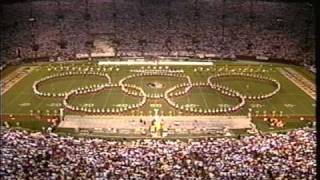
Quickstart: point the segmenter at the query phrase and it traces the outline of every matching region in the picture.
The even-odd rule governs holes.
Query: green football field
[[[279,68],[290,67],[294,69],[309,80],[314,81],[314,75],[308,72],[301,67],[281,65],[277,64],[252,64],[224,62],[220,62],[212,66],[170,66],[169,69],[184,70],[184,74],[189,76],[192,82],[207,82],[208,77],[216,73],[229,72],[236,72],[244,69],[253,74],[258,74],[271,77],[279,81],[281,85],[281,91],[270,99],[253,101],[247,101],[246,105],[239,111],[229,114],[232,115],[244,115],[248,113],[248,108],[251,108],[253,112],[261,114],[265,110],[269,115],[273,111],[279,112],[282,111],[284,116],[315,116],[315,101],[298,87],[285,77],[279,72]],[[80,68],[95,72],[104,72],[109,74],[113,83],[118,83],[121,78],[137,73],[132,70],[141,70],[142,66],[100,66],[95,62],[80,62],[76,63],[29,65],[25,65],[26,67],[35,66],[34,70],[2,95],[1,114],[30,115],[31,111],[36,112],[53,114],[63,107],[62,103],[63,97],[42,97],[35,95],[32,89],[33,83],[43,77],[53,74],[71,71],[73,67],[75,72]],[[125,105],[137,103],[140,101],[140,97],[136,97],[124,94],[120,87],[114,87],[95,93],[75,96],[70,99],[70,104],[82,107],[89,107],[104,108],[121,107]],[[229,107],[238,103],[237,99],[225,96],[214,90],[208,87],[193,87],[190,92],[182,96],[171,98],[178,104],[204,108]],[[82,75],[75,75],[77,76],[63,77],[48,80],[39,84],[39,90],[54,93],[60,93],[67,92],[76,88],[98,84],[107,83],[106,79],[98,76]],[[270,84],[261,80],[239,77],[224,77],[217,80],[218,83],[229,87],[247,95],[257,95],[267,93],[272,91],[274,87]],[[175,77],[145,76],[130,79],[125,83],[134,84],[142,88],[147,93],[163,93],[169,88],[177,84],[187,82],[186,79]],[[175,115],[179,114],[192,115],[178,110],[172,107],[163,99],[148,99],[145,105],[137,110],[122,113],[122,114],[139,115],[150,115],[154,108],[159,108],[162,115]],[[151,87],[150,84],[158,83],[162,86],[158,88]],[[67,114],[76,114],[76,112],[66,111]],[[142,67],[148,70],[148,65]],[[7,77],[11,73],[4,73]]]

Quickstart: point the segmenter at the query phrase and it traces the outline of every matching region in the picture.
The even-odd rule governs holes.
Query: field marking
[[[123,104],[123,102],[126,97],[126,96],[123,95],[121,99],[121,104]]]
[[[235,81],[235,83],[237,87],[236,89],[242,89],[242,85],[239,81]],[[270,108],[272,108],[274,110],[278,109],[276,107],[275,109],[274,103],[267,103],[271,105]],[[247,107],[249,108],[253,109],[251,110],[259,111],[260,114],[260,112],[259,108]],[[247,113],[243,110],[246,110],[244,108],[240,110],[245,113]],[[250,93],[248,93],[247,90],[245,90],[246,92],[244,93],[248,94],[252,94]],[[248,113],[248,108],[247,111]],[[264,104],[266,104],[265,102]]]
[[[18,104],[18,106],[25,107],[31,106],[31,103],[29,102],[26,102]]]
[[[314,83],[311,82],[300,74],[300,73],[288,67],[289,68],[282,68],[278,67],[279,72],[285,77],[298,87],[300,89],[313,99],[316,100],[316,96],[315,87]],[[311,87],[308,87],[309,86]]]
[[[70,84],[69,82],[69,85],[67,89],[72,89],[72,86],[75,84],[76,80],[72,80]],[[50,87],[51,92],[52,90],[52,88]]]
[[[22,108],[25,108],[21,106],[19,106],[17,112],[20,112]]]
[[[299,93],[286,93],[282,92],[283,96],[305,96],[303,94]]]
[[[70,84],[69,82],[69,85],[67,89],[72,89],[73,86],[77,80],[72,80]]]
[[[224,96],[218,92],[214,89],[210,89],[210,91],[214,91],[211,93],[216,93],[217,94],[218,93],[217,97],[218,96],[217,100],[218,98],[219,103],[217,103],[217,105],[220,104],[225,104],[224,100],[220,97]]]
[[[92,100],[95,95],[91,94],[89,99],[89,103],[96,105],[96,104],[92,102]],[[97,93],[101,93],[102,92],[97,92]],[[95,93],[96,95],[96,92],[94,92]]]
[[[210,109],[206,100],[204,97],[202,90],[202,87],[200,87],[200,92],[201,96],[205,103],[207,109]],[[200,76],[202,79],[204,75],[200,74]],[[221,100],[220,96],[219,99],[220,100]]]
[[[284,98],[287,95],[287,96],[290,96],[288,97],[295,96],[306,96],[302,93],[293,94],[295,93],[290,93],[286,92],[288,93],[286,94],[287,93],[283,93]],[[21,98],[21,94],[25,96],[28,95],[30,95],[30,93],[24,93],[24,91],[19,94]],[[221,101],[225,101],[223,97],[220,97],[220,94],[217,100]],[[202,91],[200,92],[201,94],[203,100],[204,95]],[[190,101],[190,97],[188,95],[187,99],[189,103]],[[280,76],[287,81],[289,80],[285,79],[285,78],[286,77]],[[108,93],[108,100],[111,93]],[[205,99],[206,102],[204,103],[208,103],[209,102],[210,104],[210,101],[206,101]],[[76,81],[73,81],[73,83],[76,83]],[[22,111],[26,111],[24,109],[21,110]],[[282,99],[280,99],[280,101],[282,101]],[[306,108],[308,107],[304,107],[304,109]],[[300,92],[299,89],[298,92]],[[201,78],[196,78],[199,79]],[[144,81],[140,82],[141,83]],[[31,96],[30,98],[32,98]],[[47,101],[46,99],[45,101]],[[20,107],[19,110],[20,111]],[[284,99],[283,100],[286,100]],[[208,107],[208,104],[207,105]]]
[[[302,75],[301,74],[300,72],[296,71],[296,70],[289,67],[285,67],[286,70],[291,73],[297,76],[296,78],[302,81],[303,81],[304,84],[311,87],[309,88],[313,90],[315,90],[316,89],[315,84],[308,79],[306,78]]]
[[[23,66],[10,73],[8,76],[1,80],[1,95],[3,95],[5,93],[15,85],[19,82],[25,77],[31,73],[36,67],[35,66],[27,67]]]
[[[92,103],[92,99],[94,96],[95,95],[91,95],[90,99],[89,97],[89,102],[88,103],[96,105],[95,103]],[[69,84],[72,84],[71,87],[69,85],[69,89],[71,89],[71,88],[75,83],[76,81],[77,83],[77,80],[73,80],[75,81],[71,81],[73,82]]]
[[[29,97],[29,94],[26,94],[22,92],[19,93],[11,99],[10,98],[9,104],[8,102],[6,106],[10,106],[13,102],[16,102],[14,101],[18,98],[19,100],[21,96],[25,96],[28,95]],[[1,98],[1,102],[3,102],[5,100],[5,96],[2,96]]]
[[[204,97],[201,86],[200,89],[199,87],[201,96],[205,103],[206,107],[207,110],[209,107],[207,102],[205,98]]]
[[[37,109],[40,105],[40,107],[44,104],[46,104],[45,101],[41,100],[39,104],[38,102],[38,105],[36,107]]]
[[[110,96],[111,93],[109,92],[110,93],[106,93],[108,94],[105,100],[104,104],[104,108],[108,108],[107,104],[108,105],[107,101],[108,103]],[[113,90],[108,90],[111,91]]]
[[[281,103],[281,105],[282,105],[292,113],[295,112],[292,108],[285,107],[284,104],[287,102],[283,102],[282,98],[279,98],[279,99]],[[297,105],[295,104],[291,104],[294,105],[293,108]]]
[[[298,109],[301,108],[305,111],[303,112],[307,112],[310,111],[310,108],[306,108],[308,107],[306,105],[302,105],[301,107],[300,105]],[[296,102],[296,101],[300,101],[298,99],[294,99],[295,101],[296,103],[293,105],[298,106],[296,105],[301,104],[300,102]],[[311,110],[313,111],[315,114],[315,109]],[[296,108],[297,107],[293,107],[292,109]],[[290,107],[289,109],[291,109]]]
[[[189,105],[190,103],[190,97],[188,93],[187,95],[187,101]]]
[[[63,105],[60,103],[47,103],[47,106],[52,107],[61,107]]]

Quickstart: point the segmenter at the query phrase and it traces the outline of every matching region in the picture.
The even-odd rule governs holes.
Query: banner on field
[[[269,60],[269,58],[265,56],[256,56],[256,59],[259,60]]]

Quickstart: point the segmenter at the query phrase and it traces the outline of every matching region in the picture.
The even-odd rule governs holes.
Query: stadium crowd
[[[110,141],[99,139],[77,139],[70,137],[64,137],[53,134],[43,134],[39,133],[33,134],[23,131],[4,128],[1,132],[1,159],[0,176],[5,179],[81,179],[92,179],[96,178],[113,179],[235,179],[315,179],[316,171],[316,159],[315,155],[316,137],[314,130],[300,129],[291,131],[286,134],[270,134],[262,136],[249,136],[238,138],[225,138],[196,140],[186,142],[177,140],[173,141],[155,140],[117,141]]]
[[[197,1],[179,1],[175,0],[161,1],[155,0],[151,1],[127,0],[94,0],[85,2],[84,0],[58,1],[44,0],[46,1],[30,1],[3,5],[2,12],[2,24],[5,33],[2,33],[3,45],[1,49],[1,55],[12,58],[19,57],[57,57],[74,58],[77,54],[100,53],[112,55],[116,52],[123,56],[141,56],[143,51],[145,55],[161,56],[191,56],[205,54],[209,56],[224,57],[233,57],[237,55],[259,56],[275,58],[282,58],[287,60],[314,61],[314,24],[312,20],[312,6],[307,3],[291,3],[268,1],[251,1],[247,0],[231,1],[218,0],[212,1],[201,0]]]

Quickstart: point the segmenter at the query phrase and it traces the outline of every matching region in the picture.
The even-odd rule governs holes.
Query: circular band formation
[[[187,112],[194,113],[198,113],[206,115],[211,114],[226,113],[230,113],[238,110],[244,106],[247,100],[261,100],[269,98],[273,96],[279,92],[281,87],[280,83],[276,80],[269,77],[264,76],[260,75],[244,73],[222,73],[213,75],[208,78],[207,83],[200,82],[198,83],[193,83],[189,84],[185,83],[177,85],[169,89],[165,93],[165,99],[170,105],[176,109]],[[201,86],[208,86],[211,88],[216,90],[222,94],[231,97],[235,97],[239,99],[239,103],[233,107],[215,108],[201,109],[203,108],[190,108],[183,105],[179,105],[169,98],[174,97],[181,96],[189,92],[192,87],[199,87]],[[244,95],[237,91],[225,86],[221,85],[217,83],[212,83],[212,79],[216,79],[222,77],[227,77],[232,76],[252,78],[271,82],[276,88],[272,92],[265,94],[254,96],[255,95],[249,96]],[[186,87],[183,91],[173,92],[182,87]]]
[[[212,79],[216,79],[222,77],[232,77],[234,76],[239,77],[243,77],[256,79],[270,82],[272,85],[276,87],[272,92],[265,94],[254,96],[255,95],[250,96],[242,95],[245,99],[252,100],[261,100],[269,98],[273,96],[279,92],[281,88],[281,87],[280,83],[276,80],[269,77],[255,74],[243,73],[218,73],[220,74],[213,75],[209,77],[207,82],[209,83],[211,87],[216,89],[217,88],[232,89],[227,87],[219,85],[218,83],[212,83]]]
[[[139,92],[138,94],[141,95],[142,99],[139,103],[131,104],[126,107],[112,108],[99,108],[81,107],[72,105],[68,102],[71,97],[76,95],[94,93],[101,91],[107,88],[115,88],[119,87],[124,88],[129,88],[125,86],[127,85],[112,84],[111,79],[109,75],[105,73],[91,72],[65,72],[67,73],[54,74],[43,78],[39,80],[34,82],[33,87],[33,91],[36,95],[48,97],[64,97],[63,101],[63,105],[68,109],[74,111],[89,113],[119,113],[138,108],[142,107],[146,102],[147,97],[145,93],[142,88],[129,86]],[[56,93],[42,92],[38,90],[39,83],[52,79],[62,77],[71,76],[75,75],[94,75],[104,77],[108,79],[108,83],[102,84],[97,84],[76,88],[78,89],[73,89],[68,92],[62,93]],[[132,94],[128,93],[130,95],[136,95]]]
[[[198,82],[192,83],[191,79],[189,76],[179,73],[175,73],[167,71],[151,71],[143,70],[139,73],[127,76],[121,79],[118,84],[112,84],[110,76],[106,73],[92,72],[69,72],[51,75],[34,82],[33,86],[33,90],[36,95],[48,97],[64,97],[63,104],[69,110],[87,113],[101,113],[105,114],[116,113],[120,113],[139,108],[146,104],[147,98],[156,99],[164,98],[170,106],[180,111],[205,115],[210,115],[222,113],[229,113],[237,111],[243,107],[247,100],[260,100],[270,98],[279,92],[281,87],[280,83],[276,80],[265,76],[255,74],[243,73],[219,73],[208,77],[207,82]],[[132,96],[141,97],[141,101],[135,104],[130,104],[126,107],[106,108],[98,108],[74,106],[69,103],[69,99],[74,96],[98,92],[108,88],[120,88],[125,93]],[[171,98],[174,97],[182,96],[188,93],[194,87],[208,87],[219,92],[223,95],[230,97],[237,98],[239,102],[234,106],[230,107],[208,108],[204,109],[200,108],[189,107],[185,105],[181,105],[173,101]],[[42,92],[38,90],[38,84],[47,80],[67,76],[73,76],[75,75],[94,75],[104,77],[108,79],[108,83],[103,84],[99,84],[76,88],[64,93],[54,93]],[[222,77],[233,77],[231,76],[251,78],[270,82],[276,88],[271,92],[266,94],[247,96],[226,86],[224,86],[212,81]],[[164,93],[156,94],[148,94],[140,87],[133,84],[128,84],[124,82],[130,79],[137,77],[143,77],[146,76],[153,76],[174,77],[187,79],[187,82],[176,85],[168,89]]]
[[[39,84],[45,81],[52,79],[63,77],[81,75],[91,75],[100,76],[106,78],[108,81],[108,83],[111,83],[111,79],[109,75],[105,73],[91,72],[67,72],[63,73],[55,74],[44,77],[39,80],[34,82],[32,87],[33,89],[33,91],[36,95],[48,97],[64,97],[67,93],[68,92],[62,93],[55,93],[43,92],[38,89]]]
[[[176,109],[186,112],[193,113],[197,113],[205,115],[212,115],[216,114],[223,113],[233,112],[238,110],[245,105],[245,98],[238,92],[237,91],[225,88],[215,88],[211,87],[209,83],[199,82],[195,82],[197,83],[186,84],[188,85],[184,84],[177,85],[173,87],[166,91],[165,95],[165,99],[168,103],[169,104]],[[177,97],[185,94],[189,92],[193,87],[209,87],[216,90],[220,93],[227,96],[231,97],[235,97],[239,99],[239,103],[235,106],[226,108],[227,107],[221,108],[208,108],[206,109],[189,107],[175,103],[174,101],[169,98],[172,97]],[[187,87],[184,91],[180,91],[173,93],[173,92],[179,88],[183,87]]]
[[[130,79],[138,77],[153,76],[171,77],[182,78],[187,79],[187,80],[189,84],[191,83],[191,79],[190,77],[180,73],[176,73],[160,71],[143,71],[142,69],[141,73],[130,75],[123,78],[119,81],[120,86],[124,87],[122,89],[122,90],[127,93],[132,94],[132,92],[126,87],[137,87],[136,85],[132,84],[127,84],[124,82]],[[158,99],[165,97],[163,93],[156,93],[154,94],[146,94],[147,98]],[[138,94],[134,93],[137,96],[142,96],[142,94]]]
[[[83,107],[75,106],[71,105],[68,101],[72,96],[76,96],[81,94],[85,94],[94,93],[101,91],[108,88],[113,88],[124,87],[117,84],[101,84],[91,87],[87,87],[79,88],[72,90],[66,94],[63,100],[63,105],[68,109],[74,111],[82,112],[87,113],[101,113],[105,114],[118,113],[127,112],[125,111],[136,109],[141,107],[145,104],[147,99],[146,96],[143,96],[142,100],[139,102],[135,104],[130,104],[126,107],[106,108],[101,108]],[[136,87],[136,90],[140,91],[140,93],[144,95],[145,94],[142,88]]]

